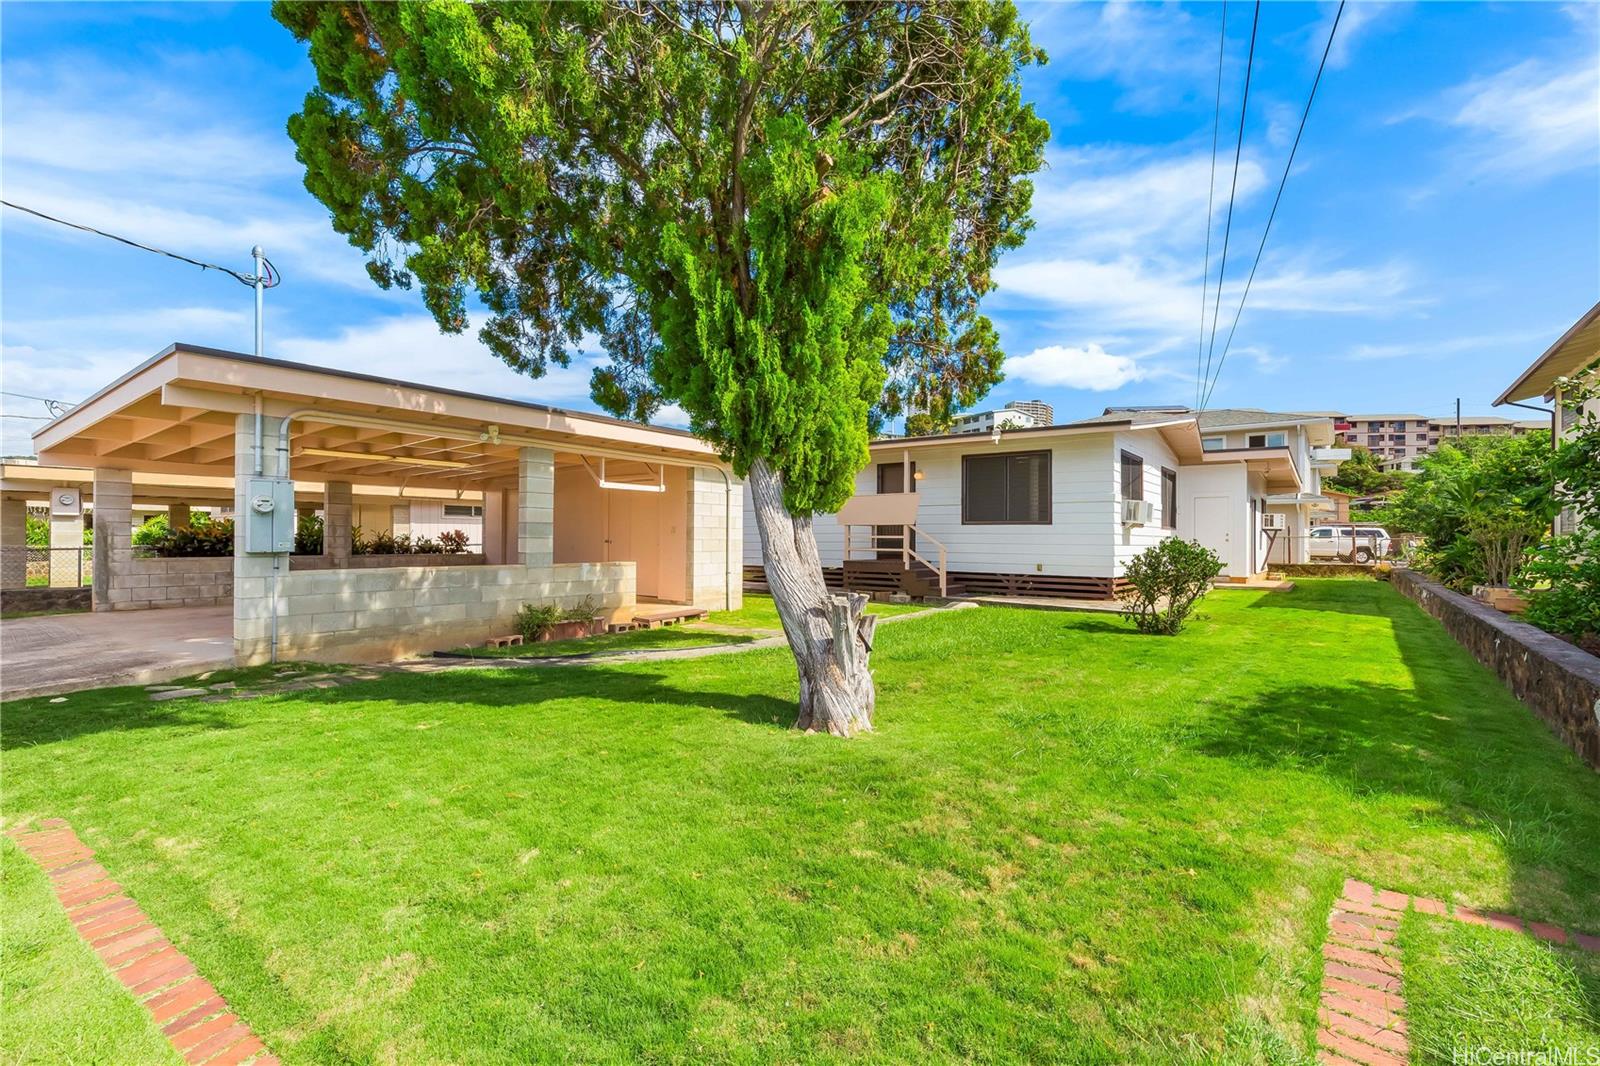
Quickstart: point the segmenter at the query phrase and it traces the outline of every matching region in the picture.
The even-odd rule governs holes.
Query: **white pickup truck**
[[[1392,541],[1387,531],[1381,527],[1362,525],[1328,525],[1313,527],[1308,538],[1309,547],[1308,554],[1311,559],[1337,559],[1366,563],[1389,556],[1392,550]]]

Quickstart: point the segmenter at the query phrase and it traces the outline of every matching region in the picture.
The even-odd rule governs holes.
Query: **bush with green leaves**
[[[563,619],[563,609],[556,603],[538,604],[530,604],[522,605],[517,614],[515,621],[517,630],[525,642],[536,642],[548,635]]]
[[[164,557],[223,557],[234,555],[234,523],[230,520],[193,520],[190,526],[167,529],[165,534],[152,540],[146,547],[155,554]]]
[[[1496,436],[1468,437],[1446,443],[1419,461],[1419,473],[1390,501],[1396,527],[1422,535],[1423,543],[1418,559],[1422,566],[1447,585],[1463,592],[1478,584],[1507,585],[1512,580],[1529,552],[1539,543],[1555,513],[1548,433],[1535,432],[1519,437]]]
[[[317,514],[302,514],[297,518],[294,542],[293,553],[299,555],[322,555],[324,548],[324,519]]]
[[[577,604],[565,610],[562,615],[562,621],[578,621],[587,622],[591,621],[601,613],[596,601],[590,597],[586,597]]]
[[[1124,574],[1128,586],[1118,594],[1123,603],[1122,615],[1131,620],[1141,632],[1159,635],[1174,635],[1182,629],[1199,598],[1222,571],[1222,563],[1214,552],[1196,543],[1173,536],[1137,554],[1126,566]]]
[[[170,534],[169,518],[164,514],[156,514],[147,518],[132,534],[132,543],[134,547],[154,547]]]
[[[1577,419],[1551,460],[1556,505],[1570,509],[1576,520],[1575,529],[1551,539],[1535,553],[1520,575],[1520,583],[1531,591],[1526,619],[1542,628],[1579,640],[1600,638],[1600,418],[1584,409],[1584,403],[1600,394],[1600,359],[1574,379],[1562,382],[1565,405],[1575,412]]]

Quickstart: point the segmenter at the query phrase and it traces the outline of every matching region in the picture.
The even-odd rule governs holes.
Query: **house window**
[[[1281,448],[1286,447],[1286,434],[1282,432],[1261,434],[1250,434],[1247,440],[1247,447],[1252,448]]]
[[[1037,451],[989,455],[967,455],[962,457],[962,524],[1051,524],[1051,452]]]
[[[1175,471],[1167,468],[1161,468],[1161,492],[1162,524],[1165,529],[1176,529],[1177,505],[1177,483]]]
[[[1142,458],[1124,450],[1121,454],[1121,492],[1123,500],[1144,500],[1144,487],[1143,462]]]
[[[1226,437],[1219,435],[1202,437],[1202,447],[1204,451],[1217,451],[1226,449]]]
[[[447,504],[443,505],[443,514],[447,517],[481,517],[483,512],[481,506]]]

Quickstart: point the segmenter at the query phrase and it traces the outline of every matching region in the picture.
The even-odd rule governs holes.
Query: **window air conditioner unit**
[[[1279,513],[1263,513],[1262,518],[1262,528],[1265,530],[1281,530],[1286,529],[1286,515]]]
[[[1123,499],[1122,504],[1122,521],[1124,525],[1135,526],[1147,525],[1154,520],[1154,507],[1151,501],[1132,499]]]

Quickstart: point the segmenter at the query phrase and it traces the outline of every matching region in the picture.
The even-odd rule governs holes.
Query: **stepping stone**
[[[67,702],[67,697],[63,696],[58,696],[47,701],[53,704],[57,704]]]
[[[183,686],[167,685],[146,686],[146,691],[153,692],[164,692],[177,690]]]
[[[200,688],[177,688],[153,693],[150,697],[151,701],[162,701],[179,698],[185,698],[209,695],[208,690]]]
[[[220,692],[229,691],[237,688],[237,683],[229,681],[210,685],[207,687],[215,692]]]

